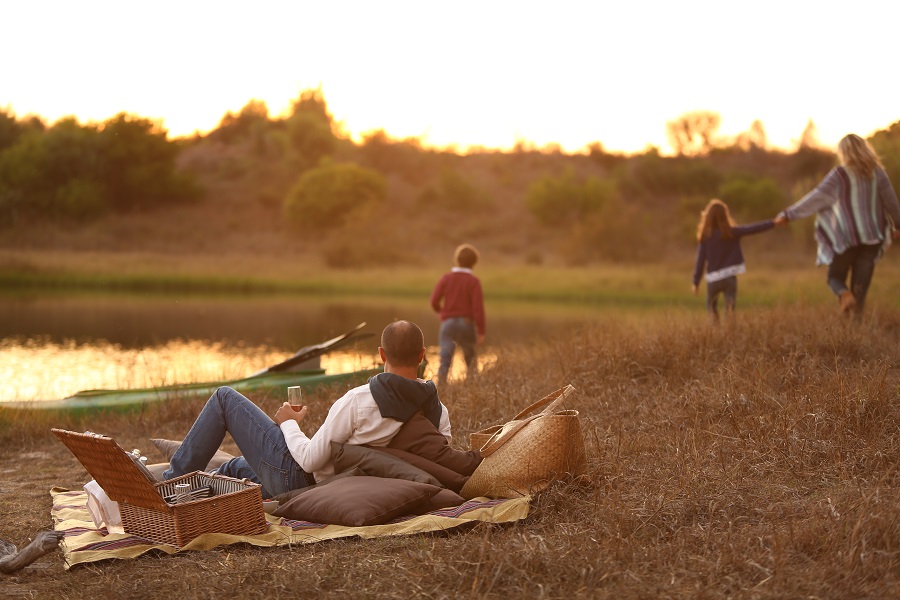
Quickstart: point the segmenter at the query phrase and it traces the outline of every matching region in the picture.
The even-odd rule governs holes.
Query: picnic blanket
[[[269,527],[265,534],[241,536],[224,534],[204,534],[179,549],[167,544],[162,544],[131,534],[109,534],[105,528],[97,529],[87,510],[87,493],[83,490],[69,490],[55,486],[50,492],[53,502],[51,513],[55,530],[64,532],[65,536],[60,545],[63,552],[66,571],[75,565],[109,559],[125,559],[134,558],[151,551],[159,551],[169,554],[198,550],[206,550],[227,544],[244,543],[264,547],[305,544],[346,537],[370,538],[449,530],[477,523],[507,523],[523,519],[529,514],[530,497],[493,500],[485,498],[476,498],[456,507],[435,511],[417,516],[401,517],[383,525],[355,527],[321,524],[287,519],[266,515]]]

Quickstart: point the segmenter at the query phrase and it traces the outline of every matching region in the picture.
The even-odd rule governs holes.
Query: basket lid
[[[53,428],[52,432],[75,456],[112,500],[146,508],[165,512],[169,508],[155,487],[122,448],[111,437],[90,433],[79,433]]]

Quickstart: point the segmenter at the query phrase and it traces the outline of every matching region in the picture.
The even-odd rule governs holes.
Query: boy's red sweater
[[[433,309],[439,313],[441,321],[455,317],[467,317],[472,319],[475,323],[479,334],[485,335],[485,317],[482,288],[479,279],[471,273],[466,271],[452,271],[443,275],[432,292],[430,302]]]

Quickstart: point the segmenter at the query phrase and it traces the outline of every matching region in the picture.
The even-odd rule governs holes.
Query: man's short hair
[[[381,347],[385,350],[386,361],[396,366],[407,367],[418,366],[420,354],[425,345],[423,333],[417,325],[409,321],[401,320],[390,323],[383,331],[381,338]]]
[[[477,263],[479,256],[478,250],[473,246],[469,244],[462,244],[455,250],[455,261],[458,266],[464,268],[472,268]]]

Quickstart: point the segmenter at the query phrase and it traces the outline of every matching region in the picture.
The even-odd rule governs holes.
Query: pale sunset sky
[[[823,144],[832,148],[845,133],[870,134],[900,120],[900,82],[896,75],[900,2],[865,0],[851,2],[791,0],[742,2],[716,0],[587,2],[471,1],[255,1],[158,0],[153,2],[12,0],[1,3],[0,104],[20,117],[38,113],[50,123],[69,114],[86,121],[102,121],[122,111],[161,121],[172,137],[213,130],[227,110],[237,112],[251,99],[265,100],[273,117],[285,113],[303,89],[321,87],[332,114],[349,136],[382,128],[392,137],[420,137],[426,145],[507,149],[522,140],[541,146],[554,143],[573,153],[598,140],[609,151],[638,152],[653,144],[668,153],[665,123],[688,111],[707,110],[721,114],[721,134],[731,136],[748,129],[756,118],[763,123],[771,145],[790,150],[811,118]]]

